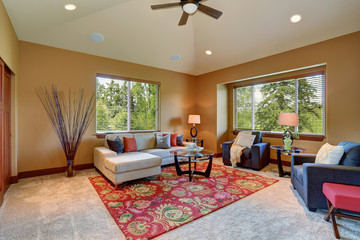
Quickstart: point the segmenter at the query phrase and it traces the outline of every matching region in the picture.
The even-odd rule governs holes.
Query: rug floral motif
[[[187,174],[178,177],[174,166],[162,168],[161,175],[128,182],[122,185],[117,189],[101,176],[93,177],[88,178],[92,184],[103,202],[128,240],[140,240],[153,238],[203,216],[213,212],[223,207],[269,186],[277,182],[278,180],[263,176],[216,164],[213,164],[211,174],[209,178],[202,176],[194,175],[192,182],[189,182],[189,178]],[[197,170],[205,170],[208,163],[204,162],[197,165]],[[186,170],[187,164],[180,167]]]

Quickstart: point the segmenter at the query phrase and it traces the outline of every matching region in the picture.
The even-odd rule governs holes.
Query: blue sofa
[[[293,186],[297,191],[304,201],[304,202],[309,210],[314,212],[318,209],[327,209],[327,205],[325,197],[322,192],[322,186],[324,182],[328,182],[352,185],[360,185],[360,143],[357,143],[348,141],[344,141],[338,144],[344,147],[344,154],[338,165],[322,164],[314,163],[315,161],[316,154],[307,154],[301,153],[292,155],[291,164],[291,182]]]

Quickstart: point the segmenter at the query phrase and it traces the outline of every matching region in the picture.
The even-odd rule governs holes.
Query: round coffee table
[[[286,175],[291,175],[291,172],[283,171],[283,169],[281,159],[281,154],[286,155],[291,155],[294,153],[299,153],[306,150],[306,149],[299,147],[292,146],[291,149],[292,150],[286,150],[284,149],[284,145],[274,145],[269,147],[272,149],[276,149],[277,153],[278,168],[279,176],[279,177],[283,177]]]
[[[208,178],[210,175],[212,166],[213,156],[215,154],[203,154],[199,153],[191,154],[186,151],[180,150],[175,150],[177,151],[173,151],[170,153],[174,156],[176,171],[178,176],[180,176],[183,174],[189,174],[189,179],[190,183],[192,180],[192,176],[195,174],[204,176]],[[196,164],[197,162],[201,162],[204,161],[209,161],[206,169],[205,172],[199,171],[196,170]],[[180,162],[188,162],[189,166],[189,170],[182,170],[180,166]],[[194,163],[194,166],[192,170],[192,167],[192,163]]]

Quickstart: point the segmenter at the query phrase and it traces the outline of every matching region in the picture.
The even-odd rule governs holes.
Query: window
[[[300,76],[287,78],[280,81],[273,80],[266,83],[240,87],[235,87],[234,91],[235,115],[235,129],[243,129],[260,130],[280,132],[284,131],[284,126],[278,126],[278,120],[280,112],[291,112],[298,113],[299,119],[299,127],[289,127],[293,131],[308,134],[316,134],[325,135],[325,81],[324,72],[317,72]]]
[[[158,130],[158,107],[159,85],[158,83],[143,82],[138,80],[125,78],[98,75],[96,79],[96,132],[99,133],[109,132],[148,131],[154,131]]]

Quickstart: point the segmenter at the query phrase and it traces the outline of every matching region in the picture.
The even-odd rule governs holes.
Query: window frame
[[[132,82],[137,82],[156,85],[157,86],[156,91],[156,125],[156,129],[148,130],[131,130],[131,114],[128,114],[127,129],[128,130],[122,131],[98,131],[97,128],[97,105],[95,104],[96,111],[95,116],[95,135],[99,138],[105,138],[106,134],[117,133],[144,133],[159,132],[160,126],[160,91],[161,83],[159,82],[147,80],[138,79],[129,77],[125,77],[112,75],[107,74],[97,73],[95,79],[96,101],[97,99],[97,95],[98,83],[97,79],[98,77],[111,79],[114,80],[119,80],[126,81],[130,84]],[[129,111],[130,102],[130,98],[128,98],[128,109]],[[128,88],[128,93],[129,95],[130,88]]]
[[[326,92],[326,76],[325,65],[320,67],[307,69],[304,71],[294,71],[290,73],[284,74],[275,74],[264,77],[257,77],[251,80],[244,81],[238,82],[232,86],[233,90],[233,134],[235,135],[239,132],[245,130],[256,131],[255,127],[254,114],[254,102],[253,98],[254,94],[253,92],[254,88],[252,88],[252,129],[237,129],[237,106],[236,89],[241,87],[245,87],[258,85],[289,80],[294,79],[296,80],[300,78],[309,77],[319,75],[323,75],[323,81],[322,85],[323,95],[322,93],[323,113],[324,118],[323,121],[323,133],[299,133],[299,139],[302,140],[323,141],[326,137],[327,127],[327,115]],[[277,131],[273,131],[257,130],[263,132],[263,137],[282,138],[282,132]],[[298,101],[297,96],[295,101]]]

